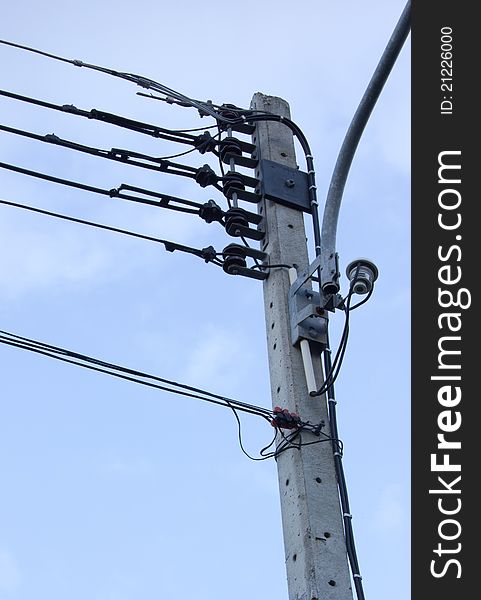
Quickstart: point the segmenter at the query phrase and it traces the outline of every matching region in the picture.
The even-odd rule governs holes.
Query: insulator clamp
[[[195,148],[202,154],[213,151],[216,148],[217,142],[211,135],[208,131],[207,131],[202,134],[196,137],[194,144]]]
[[[222,255],[224,260],[223,265],[223,270],[230,275],[239,275],[260,280],[265,280],[268,276],[267,272],[254,269],[247,267],[247,262],[246,258],[249,257],[264,261],[267,259],[267,254],[263,252],[250,247],[242,246],[238,244],[230,244],[224,248]]]
[[[222,161],[228,163],[230,158],[226,155],[237,156],[242,156],[242,148],[240,142],[237,138],[231,137],[225,137],[220,144],[219,153],[219,157]]]
[[[245,186],[244,181],[241,175],[233,171],[229,171],[223,178],[223,193],[227,198],[231,198],[233,193],[237,191],[241,191],[245,190]]]
[[[218,222],[222,222],[224,215],[224,213],[221,208],[214,200],[210,199],[207,203],[203,204],[199,209],[199,216],[207,223]]]
[[[195,174],[195,180],[200,186],[204,188],[210,185],[216,184],[219,179],[217,175],[209,165],[206,164],[199,168],[198,168]]]

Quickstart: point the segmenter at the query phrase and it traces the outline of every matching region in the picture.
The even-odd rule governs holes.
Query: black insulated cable
[[[216,258],[219,255],[211,247],[200,249],[194,248],[159,238],[111,226],[90,221],[50,211],[27,205],[0,199],[0,204],[59,219],[96,228],[137,238],[144,240],[163,244],[166,250],[170,252],[179,251],[197,256],[207,262],[211,262],[218,266],[222,266],[222,261]]]
[[[0,124],[0,131],[58,146],[106,159],[160,172],[187,177],[197,181],[199,170],[205,169],[205,164],[203,167],[197,168],[177,163],[171,162],[160,157],[153,157],[145,154],[118,148],[112,148],[108,150],[91,147],[67,140],[61,138],[53,134],[42,135]],[[206,183],[209,185],[216,183],[219,178],[213,172],[213,177]]]
[[[37,178],[62,185],[114,198],[118,198],[152,206],[169,209],[170,210],[198,215],[202,204],[192,201],[161,193],[147,190],[125,184],[121,184],[118,188],[106,189],[88,185],[70,180],[27,169],[6,163],[0,162],[0,168]],[[158,198],[158,201],[148,198],[124,193],[122,190],[131,191]]]
[[[160,83],[146,77],[136,74],[123,72],[108,68],[88,63],[75,59],[68,59],[27,46],[0,39],[0,44],[23,50],[44,56],[48,58],[70,64],[79,67],[83,67],[129,81],[145,89],[151,89],[166,95],[167,98],[172,100],[172,103],[177,103],[182,105],[196,108],[202,116],[204,114],[217,118],[218,112],[212,103],[199,101],[188,97]],[[230,122],[228,118],[224,118],[224,121]]]
[[[18,94],[4,90],[0,90],[0,96],[48,109],[57,111],[93,120],[99,121],[130,130],[156,138],[197,147],[203,148],[202,144],[205,140],[205,136],[201,135],[193,135],[182,130],[173,130],[131,119],[95,109],[88,110],[80,109],[70,104],[60,105]]]
[[[358,600],[365,600],[365,596],[355,544],[352,523],[352,516],[350,509],[347,486],[343,467],[342,458],[343,453],[337,441],[339,437],[338,431],[336,407],[336,403],[333,384],[331,384],[328,396],[328,410],[330,430],[332,438],[332,445],[342,513],[347,552],[348,556],[353,580]],[[331,363],[330,355],[330,351],[324,351],[324,363],[326,373],[331,372],[333,367]]]
[[[58,360],[98,371],[121,378],[176,394],[195,398],[216,404],[229,407],[234,406],[236,410],[243,411],[263,417],[270,422],[272,412],[264,408],[235,400],[192,386],[126,367],[104,361],[60,347],[8,332],[0,329],[0,343],[17,347],[44,355]]]

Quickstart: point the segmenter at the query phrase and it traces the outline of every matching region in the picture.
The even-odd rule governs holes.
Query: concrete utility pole
[[[277,460],[289,600],[349,600],[353,599],[331,441],[327,441],[284,451]],[[329,434],[326,396],[310,397],[300,347],[292,345],[288,301],[290,282],[288,270],[284,268],[272,269],[264,283],[264,296],[272,404],[299,414],[301,419],[315,424],[325,421],[323,432]],[[259,205],[259,211],[264,217],[266,235],[261,249],[268,254],[270,264],[295,265],[299,273],[309,266],[303,211],[264,198]],[[287,126],[281,123],[261,121],[257,124],[253,142],[257,148],[258,157],[286,167],[297,169],[293,136]],[[255,93],[251,103],[251,109],[266,111],[290,118],[289,105],[282,99]],[[323,381],[320,349],[311,345],[314,375],[318,389]],[[302,440],[308,442],[317,440],[312,433],[302,433]],[[288,179],[278,183],[292,188],[296,183]]]

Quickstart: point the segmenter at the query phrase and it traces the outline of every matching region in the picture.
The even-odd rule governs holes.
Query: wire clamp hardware
[[[207,263],[212,261],[216,258],[217,254],[215,249],[212,245],[202,249],[201,252],[202,257],[205,261]]]
[[[271,425],[276,428],[283,429],[297,429],[301,426],[301,422],[300,418],[298,414],[294,412],[290,412],[286,409],[276,406],[273,410],[274,417],[271,421]]]
[[[216,184],[219,179],[217,175],[209,165],[206,164],[199,168],[198,168],[195,174],[195,180],[200,186],[204,188],[210,185]]]
[[[288,303],[292,345],[297,345],[303,339],[308,340],[320,347],[321,351],[325,349],[327,344],[328,315],[320,306],[319,293],[315,292],[308,286],[306,281],[298,287],[295,281],[289,290],[288,297]]]
[[[222,222],[224,216],[224,212],[221,208],[214,200],[210,199],[209,201],[202,205],[199,209],[199,216],[207,223],[218,222]]]
[[[207,130],[204,133],[196,137],[194,144],[195,148],[202,154],[213,151],[216,147],[217,143],[215,139],[211,135]]]
[[[325,260],[322,251],[308,267],[298,274],[298,276],[291,286],[289,294],[295,296],[309,280],[313,279],[316,272],[320,270],[322,293],[316,295],[317,303],[317,312],[322,314],[326,311],[334,312],[336,309],[341,307],[343,301],[342,296],[334,291],[335,288],[324,289],[322,286],[322,281],[324,281]],[[328,264],[330,271],[336,282],[340,278],[337,253],[331,256],[333,262]]]

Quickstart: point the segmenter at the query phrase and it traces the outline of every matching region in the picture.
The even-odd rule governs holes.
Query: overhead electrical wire
[[[211,262],[218,266],[222,266],[222,261],[215,257],[223,253],[216,253],[212,247],[201,249],[194,248],[174,242],[139,233],[74,217],[63,214],[50,211],[27,205],[0,199],[0,204],[56,218],[92,227],[117,233],[157,243],[163,244],[166,250],[172,252],[179,251],[191,254],[197,256],[207,262]]]
[[[315,425],[299,420],[298,425],[292,433],[285,435],[277,426],[272,441],[260,451],[260,457],[253,457],[246,451],[242,441],[241,424],[238,412],[243,412],[260,417],[273,425],[273,411],[253,404],[242,402],[192,386],[181,383],[137,370],[104,361],[79,353],[6,331],[0,329],[0,343],[6,345],[38,354],[60,361],[142,385],[178,395],[226,407],[233,411],[238,425],[238,438],[242,452],[251,460],[266,460],[270,458],[276,458],[283,452],[291,448],[298,449],[304,445],[332,441],[331,437],[321,431],[323,424]],[[313,441],[304,442],[300,439],[298,444],[293,443],[295,438],[299,437],[303,431],[309,432],[319,438]],[[266,452],[275,442],[280,434],[282,440],[274,451]]]
[[[270,113],[233,107],[224,108],[209,102],[204,102],[193,99],[151,79],[131,73],[126,73],[76,60],[68,59],[30,47],[0,39],[0,44],[2,44],[34,53],[79,67],[84,67],[127,80],[147,89],[152,89],[158,92],[165,94],[167,98],[184,106],[196,107],[201,115],[210,115],[219,123],[229,124],[250,123],[263,120],[269,120],[281,122],[290,128],[293,133],[298,139],[305,154],[307,166],[308,189],[313,225],[313,231],[316,256],[320,253],[321,246],[320,235],[320,226],[318,210],[317,191],[313,158],[307,138],[299,127],[290,119]],[[0,91],[0,95],[6,95],[22,99],[17,95]],[[76,115],[79,110],[73,107]],[[63,106],[59,110],[66,110]],[[48,103],[40,103],[44,106]],[[88,116],[87,113],[81,116]]]
[[[118,198],[152,206],[163,208],[179,212],[183,212],[197,215],[200,209],[203,205],[197,202],[180,198],[167,194],[152,191],[126,184],[122,184],[116,188],[107,189],[89,185],[31,170],[7,163],[0,162],[0,168],[70,187],[87,191],[113,198]],[[144,196],[135,196],[124,192],[127,191],[141,194]],[[146,195],[160,199],[158,200],[143,197]]]
[[[167,101],[197,108],[201,114],[209,115],[216,118],[217,112],[216,110],[217,106],[209,102],[204,102],[190,98],[158,82],[146,77],[132,73],[123,72],[108,68],[88,63],[75,59],[69,59],[24,45],[19,44],[4,40],[0,40],[0,44],[5,45],[37,54],[44,56],[48,58],[73,65],[77,67],[82,67],[100,72],[129,81],[145,89],[152,89],[167,96]],[[230,122],[230,118],[225,118],[226,122]]]
[[[100,360],[93,357],[26,337],[14,334],[4,330],[0,330],[0,343],[14,346],[82,367],[99,371],[118,378],[127,379],[133,382],[176,394],[195,398],[223,406],[233,406],[238,410],[261,416],[271,422],[272,411],[262,407],[239,401],[195,387],[137,370]]]
[[[95,156],[118,162],[156,171],[187,177],[195,180],[199,169],[191,166],[171,162],[161,157],[155,157],[140,153],[124,149],[114,148],[107,150],[84,145],[60,138],[54,134],[43,135],[0,124],[0,131],[58,146]]]
[[[173,130],[131,119],[95,109],[87,110],[80,109],[71,104],[60,105],[3,90],[0,90],[0,96],[6,97],[14,100],[69,114],[107,123],[116,126],[161,139],[194,146],[194,149],[198,149],[202,154],[203,146],[203,136],[187,133],[191,130]],[[214,126],[202,128],[203,131],[216,127]]]

